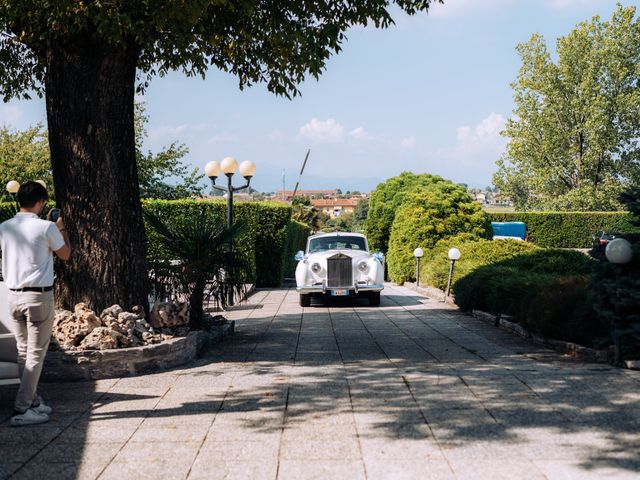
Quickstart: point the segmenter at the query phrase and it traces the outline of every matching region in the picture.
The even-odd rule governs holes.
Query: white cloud
[[[456,128],[456,139],[455,144],[437,149],[427,154],[427,161],[433,173],[460,181],[475,183],[489,182],[492,174],[496,170],[495,163],[500,157],[508,141],[499,134],[504,129],[505,119],[501,114],[493,112],[474,126],[463,125]]]
[[[359,127],[354,129],[349,132],[349,136],[356,140],[364,140],[368,138],[370,138],[370,136],[363,127]]]
[[[482,1],[476,0],[447,0],[444,4],[432,3],[429,10],[429,15],[436,17],[453,17],[462,15],[479,10],[488,11],[500,7],[510,3],[514,4],[515,0],[486,0]]]
[[[0,104],[0,125],[4,125],[9,126],[14,128],[23,120],[24,116],[23,112],[19,107],[12,105],[6,105]]]
[[[509,7],[516,8],[521,7],[523,0],[446,0],[444,4],[436,3],[432,3],[429,10],[429,15],[434,17],[447,18],[462,16],[479,12],[490,12],[499,8]],[[601,0],[533,0],[529,2],[537,6],[541,4],[549,8],[556,9],[576,8],[596,4]]]
[[[400,148],[403,150],[411,150],[415,148],[417,144],[417,140],[415,136],[408,136],[410,137],[405,137],[401,139],[400,144]]]
[[[324,121],[316,118],[312,118],[311,121],[299,128],[298,137],[320,143],[336,143],[344,140],[345,134],[345,127],[334,119],[330,118]]]
[[[479,152],[485,150],[493,150],[500,151],[503,147],[505,143],[504,139],[500,136],[500,132],[504,129],[505,123],[505,118],[497,113],[493,112],[480,122],[473,128],[466,126],[459,126],[456,131],[457,143],[455,147],[443,150],[458,154]]]
[[[176,126],[165,126],[153,128],[149,128],[149,136],[150,140],[154,141],[159,140],[168,140],[173,141],[177,137],[183,134],[188,130],[189,126],[188,124],[183,124]]]
[[[220,132],[209,138],[207,142],[209,144],[223,143],[227,143],[234,142],[238,140],[238,136],[232,133],[228,132]]]

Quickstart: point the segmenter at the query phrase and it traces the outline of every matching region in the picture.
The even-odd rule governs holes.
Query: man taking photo
[[[21,382],[14,405],[14,413],[10,421],[11,426],[29,425],[47,422],[52,411],[37,393],[37,387],[50,340],[54,317],[53,274],[53,252],[62,260],[68,260],[71,252],[67,235],[61,218],[55,222],[39,219],[48,197],[46,189],[40,183],[29,181],[20,186],[16,197],[21,210],[14,217],[0,224],[0,246],[2,250],[2,273],[9,292],[8,297],[9,311],[13,319],[18,355],[18,365]]]

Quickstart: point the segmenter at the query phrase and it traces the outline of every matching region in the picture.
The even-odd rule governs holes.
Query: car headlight
[[[358,264],[358,268],[360,272],[367,274],[370,268],[368,263],[365,259]]]
[[[322,269],[321,265],[318,263],[316,262],[311,265],[311,271],[316,274],[320,273]]]

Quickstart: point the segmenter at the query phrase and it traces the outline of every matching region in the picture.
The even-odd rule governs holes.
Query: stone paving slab
[[[640,374],[574,360],[463,314],[450,305],[429,299],[405,288],[387,285],[379,308],[360,302],[337,301],[300,308],[295,290],[261,290],[227,316],[236,322],[236,332],[207,357],[171,371],[142,376],[90,382],[41,384],[41,393],[55,410],[50,424],[17,429],[7,426],[16,387],[0,387],[0,478],[120,479],[415,479],[541,479],[640,478]]]

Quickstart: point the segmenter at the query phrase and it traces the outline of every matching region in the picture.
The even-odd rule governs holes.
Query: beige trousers
[[[15,409],[22,412],[30,408],[36,397],[38,384],[50,340],[54,317],[54,301],[53,292],[10,292],[8,296],[9,311],[14,320],[14,334],[16,338],[18,355],[18,365],[21,382],[15,402]]]

